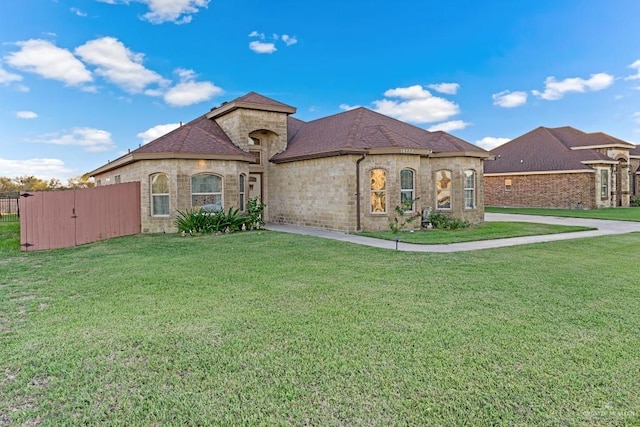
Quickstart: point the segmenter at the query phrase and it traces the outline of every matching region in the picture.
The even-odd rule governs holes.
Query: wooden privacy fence
[[[133,182],[86,189],[40,192],[27,192],[20,195],[20,242],[22,251],[42,250],[74,246],[110,238],[141,233],[140,182]]]

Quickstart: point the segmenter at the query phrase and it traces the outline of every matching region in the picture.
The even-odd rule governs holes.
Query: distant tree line
[[[0,177],[0,193],[28,191],[41,191],[60,190],[78,188],[88,188],[96,186],[94,182],[87,174],[68,179],[66,185],[62,183],[59,179],[55,178],[48,180],[44,180],[28,175],[13,178],[5,177]]]

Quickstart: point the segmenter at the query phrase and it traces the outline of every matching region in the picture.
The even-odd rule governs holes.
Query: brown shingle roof
[[[570,127],[553,128],[539,127],[492,150],[495,160],[484,163],[484,173],[518,173],[544,171],[591,170],[591,168],[581,162],[598,161],[613,161],[609,157],[593,149],[585,148],[575,149],[581,147],[614,145],[633,146],[626,142],[602,133],[585,133]]]
[[[143,146],[131,153],[182,153],[216,155],[245,155],[249,158],[248,154],[233,144],[229,138],[215,121],[207,119],[204,115],[174,130]]]
[[[272,99],[254,92],[250,92],[242,96],[231,101],[222,103],[219,107],[211,109],[212,110],[205,116],[210,119],[222,116],[239,108],[250,109],[262,111],[267,111],[280,112],[288,114],[292,114],[296,112],[296,108]]]
[[[464,152],[484,157],[490,154],[482,149],[444,132],[430,132],[362,107],[355,109],[309,122],[289,121],[290,140],[286,150],[274,156],[271,160],[275,162],[291,161],[303,158],[324,157],[349,152],[367,152],[373,149],[404,148],[431,151],[435,153]]]

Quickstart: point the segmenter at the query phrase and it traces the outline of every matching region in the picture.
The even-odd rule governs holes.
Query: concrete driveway
[[[599,236],[640,232],[640,222],[602,220],[529,215],[485,213],[485,221],[528,222],[580,226],[596,228],[596,230],[535,236],[519,237],[440,245],[422,245],[399,242],[397,249],[402,251],[421,252],[447,253],[513,246],[534,243],[574,239]],[[279,224],[267,224],[266,229],[275,231],[307,235],[375,247],[396,250],[396,242],[354,235],[342,232],[309,227]]]

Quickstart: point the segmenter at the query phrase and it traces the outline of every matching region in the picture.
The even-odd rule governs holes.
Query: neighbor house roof
[[[289,139],[287,149],[271,158],[270,160],[277,163],[310,158],[324,157],[349,153],[406,153],[430,155],[466,155],[478,157],[489,157],[488,152],[474,145],[441,131],[431,132],[430,132],[362,107],[305,123],[289,117],[288,127]]]
[[[634,145],[601,132],[593,133],[586,133],[570,127],[549,128],[539,127],[490,151],[495,160],[484,163],[484,174],[501,173],[520,173],[566,171],[593,171],[587,164],[594,163],[609,163],[615,161],[604,154],[596,150],[596,148],[616,148],[631,149]]]
[[[91,172],[90,175],[102,173],[139,160],[178,158],[199,159],[220,159],[252,161],[254,157],[233,144],[229,138],[218,124],[213,120],[208,119],[203,115],[188,123],[187,123],[160,137]]]

